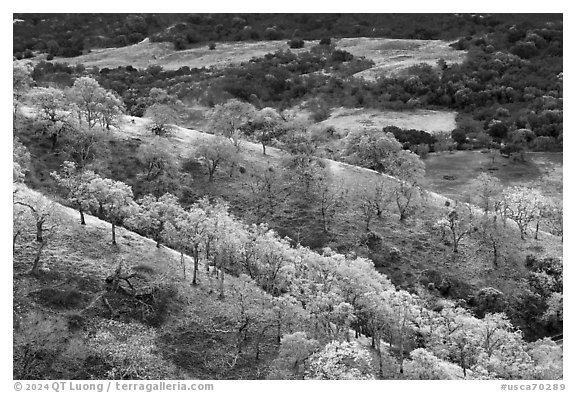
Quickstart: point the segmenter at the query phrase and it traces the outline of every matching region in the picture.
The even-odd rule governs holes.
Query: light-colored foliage
[[[208,129],[217,135],[221,135],[229,139],[239,151],[241,144],[241,132],[240,128],[254,118],[257,112],[253,105],[241,101],[236,99],[232,99],[223,104],[216,105],[208,123]]]
[[[180,209],[177,197],[168,193],[158,198],[151,195],[146,195],[137,201],[139,207],[138,212],[130,217],[126,221],[126,225],[134,228],[142,232],[156,241],[157,248],[163,241],[163,234],[167,223],[174,220]]]
[[[497,211],[500,204],[500,199],[499,197],[503,189],[502,185],[499,179],[487,173],[482,172],[473,182],[470,187],[470,194],[472,202],[477,204],[487,213],[491,211]]]
[[[213,181],[216,170],[223,165],[228,164],[234,164],[237,160],[237,151],[225,138],[217,136],[213,139],[205,139],[199,142],[196,148],[196,154],[208,171],[209,181]]]
[[[93,78],[88,76],[84,76],[76,79],[72,87],[69,89],[68,94],[71,102],[75,103],[78,114],[78,117],[83,119],[90,128],[94,127],[101,118],[100,110],[101,110],[107,96],[106,90],[100,86],[98,82]]]
[[[454,379],[455,371],[456,366],[451,365],[447,362],[443,361],[424,349],[420,348],[413,350],[410,354],[410,360],[405,363],[404,370],[407,379],[422,380],[447,380]]]
[[[74,162],[66,161],[62,164],[60,172],[51,172],[50,175],[56,180],[58,184],[66,190],[67,194],[66,198],[73,206],[80,211],[81,224],[85,224],[84,213],[97,205],[97,201],[89,189],[89,184],[95,179],[100,177],[92,171],[88,170],[79,170]]]
[[[529,225],[533,222],[538,219],[541,212],[541,207],[544,202],[542,194],[537,190],[532,188],[515,186],[504,190],[503,200],[501,210],[503,215],[516,223],[519,229],[521,238],[525,239]]]
[[[159,136],[165,136],[170,130],[170,126],[176,122],[178,118],[178,114],[172,106],[166,104],[156,103],[146,109],[145,113],[145,117],[151,120],[150,128],[153,133]]]
[[[308,369],[306,373],[306,379],[350,380],[362,380],[375,379],[372,370],[371,358],[367,350],[363,348],[357,343],[332,341],[325,346],[322,350],[311,357],[308,365]]]
[[[88,191],[99,204],[99,214],[112,224],[112,244],[116,244],[115,227],[122,223],[123,219],[134,214],[138,208],[136,204],[133,200],[133,193],[131,187],[119,181],[115,181],[110,179],[97,177],[90,182],[88,186]]]

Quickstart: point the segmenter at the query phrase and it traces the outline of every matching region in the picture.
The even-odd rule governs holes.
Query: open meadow
[[[380,110],[360,108],[335,108],[327,120],[322,121],[320,124],[324,126],[333,126],[337,132],[344,131],[343,135],[350,131],[365,127],[374,127],[380,129],[387,126],[395,126],[404,129],[411,129],[422,130],[432,134],[440,132],[449,132],[456,128],[456,112],[420,109],[400,111],[388,110]]]
[[[176,70],[185,66],[192,68],[215,67],[220,68],[240,64],[276,51],[289,49],[286,40],[245,42],[218,42],[212,51],[205,45],[178,51],[174,50],[172,43],[160,42],[152,42],[147,39],[139,43],[129,46],[117,48],[95,49],[89,53],[69,59],[55,58],[55,61],[68,62],[72,64],[82,64],[87,67],[111,68],[131,66],[138,69],[156,65],[168,70]],[[411,66],[423,63],[435,66],[439,59],[444,59],[448,64],[462,62],[466,55],[466,51],[457,51],[449,47],[449,42],[437,40],[397,40],[393,39],[360,37],[361,38],[342,38],[334,41],[336,48],[348,51],[356,57],[364,57],[375,62],[374,67],[354,75],[369,80],[374,80],[378,77],[395,75]],[[296,53],[304,52],[318,44],[318,40],[306,41],[303,48],[290,50]]]
[[[548,152],[550,153],[537,152],[527,153],[525,162],[515,161],[500,155],[498,151],[487,152],[473,151],[455,151],[455,152],[431,153],[424,161],[426,165],[426,174],[424,186],[430,190],[454,199],[465,200],[470,193],[470,184],[481,173],[489,173],[499,179],[505,187],[514,186],[530,186],[538,189],[545,195],[561,203],[563,195],[563,166],[562,153]]]
[[[363,56],[374,61],[375,66],[354,75],[374,82],[378,77],[396,75],[412,66],[424,63],[435,67],[439,59],[443,59],[447,64],[460,63],[464,60],[466,55],[466,51],[457,51],[449,46],[450,42],[438,40],[416,40],[369,38],[364,37],[360,38],[343,38],[336,41],[337,46],[351,53],[355,56]]]

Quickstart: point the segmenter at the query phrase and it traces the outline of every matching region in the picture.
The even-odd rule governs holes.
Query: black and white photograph
[[[487,387],[481,391],[535,390],[570,391],[576,387],[564,383],[563,296],[563,13],[523,13],[518,5],[516,13],[389,13],[385,12],[309,13],[223,12],[173,13],[13,13],[12,264],[4,263],[13,285],[5,303],[11,308],[12,367],[7,389],[57,391],[175,391],[186,390],[235,391],[224,381],[260,381],[269,389],[335,385],[295,385],[295,380],[374,380],[354,388],[384,392],[400,380],[420,381],[451,380]]]

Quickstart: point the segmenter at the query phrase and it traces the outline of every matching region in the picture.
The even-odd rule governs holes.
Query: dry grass
[[[435,66],[439,59],[444,59],[448,64],[455,63],[461,63],[464,59],[467,52],[463,51],[457,51],[449,47],[449,42],[438,40],[417,40],[401,39],[363,38],[343,38],[335,42],[337,46],[351,53],[355,56],[363,56],[374,61],[376,66],[355,75],[360,76],[368,80],[374,80],[381,76],[390,76],[398,73],[411,66],[423,63]]]
[[[373,259],[381,271],[390,277],[396,285],[411,289],[418,281],[420,272],[426,269],[435,269],[456,282],[454,293],[463,296],[485,286],[493,286],[511,295],[521,289],[517,282],[526,274],[522,260],[527,253],[534,253],[540,256],[549,255],[561,255],[562,244],[557,237],[543,235],[542,240],[517,243],[509,255],[508,261],[497,267],[493,267],[489,251],[478,252],[479,246],[475,240],[466,240],[456,256],[448,245],[441,242],[439,235],[431,232],[430,224],[443,215],[445,201],[458,195],[445,188],[446,194],[436,192],[433,186],[421,202],[413,218],[404,223],[399,221],[394,205],[381,217],[374,220],[370,229],[382,238],[381,245],[374,248],[366,247],[363,240],[367,234],[358,204],[366,191],[382,179],[393,187],[397,179],[366,169],[331,160],[325,160],[334,187],[340,186],[347,190],[345,207],[339,211],[327,236],[312,222],[320,220],[314,206],[307,206],[297,201],[287,200],[283,211],[268,219],[270,225],[282,234],[295,238],[298,224],[308,219],[307,243],[314,244],[322,241],[342,252],[354,251]],[[230,178],[227,171],[219,171],[213,183],[207,183],[204,168],[193,174],[195,189],[231,201],[237,212],[244,213],[250,196],[244,185],[246,174],[237,174]],[[279,168],[290,155],[279,149],[268,147],[266,156],[262,155],[261,145],[245,141],[242,146],[242,159],[240,164],[253,171],[262,171],[270,167]],[[174,127],[170,139],[175,153],[183,158],[190,156],[198,140],[215,137],[195,130]],[[122,126],[124,137],[137,137],[144,140],[149,136],[142,126],[145,121],[133,125],[129,122]],[[463,166],[446,161],[445,165],[456,172],[464,170],[461,187],[465,189],[472,176]],[[388,253],[395,246],[402,254],[401,263],[394,262]],[[466,161],[463,151],[455,154]],[[517,178],[516,172],[511,171],[510,178]],[[511,235],[515,234],[515,228],[511,225]],[[523,169],[527,174],[531,171]]]
[[[432,134],[440,132],[451,131],[456,128],[456,112],[450,111],[422,110],[423,109],[400,111],[348,108],[338,108],[332,112],[330,118],[320,123],[321,125],[332,126],[342,134],[364,127],[371,127],[382,128],[386,126],[395,126],[405,129],[414,129],[426,131]]]
[[[158,65],[167,70],[176,70],[184,66],[192,68],[213,67],[225,67],[231,65],[238,65],[255,57],[261,57],[268,53],[289,49],[286,40],[278,41],[236,42],[217,42],[215,50],[210,50],[206,44],[198,47],[179,51],[174,51],[172,43],[160,42],[152,42],[145,40],[140,43],[125,47],[95,50],[90,53],[70,59],[60,59],[64,61],[89,66],[105,67],[112,68],[131,65],[136,68],[145,68],[152,65]],[[312,43],[308,43],[304,49],[292,50],[296,52],[303,51],[310,47]]]
[[[431,190],[455,199],[465,200],[471,183],[481,172],[488,172],[500,179],[504,186],[532,186],[540,189],[542,193],[558,201],[562,201],[563,176],[562,153],[528,153],[526,162],[516,162],[497,154],[493,163],[490,154],[474,151],[458,151],[450,153],[432,154],[425,160],[426,166],[426,172],[425,187]]]
[[[288,49],[287,40],[247,42],[218,42],[214,50],[209,50],[207,45],[175,52],[172,43],[160,42],[151,42],[147,39],[139,43],[127,47],[98,49],[84,55],[72,58],[58,58],[54,60],[77,64],[83,64],[88,67],[92,66],[113,68],[130,65],[136,68],[145,68],[152,65],[159,65],[168,70],[176,70],[184,66],[192,68],[213,67],[223,67],[240,64],[256,57],[261,57],[266,54]],[[467,52],[456,51],[449,47],[447,41],[433,40],[411,40],[359,37],[361,38],[343,38],[335,41],[337,48],[346,50],[356,56],[363,56],[375,62],[375,67],[355,75],[374,81],[378,76],[389,75],[400,72],[410,66],[422,63],[433,65],[441,58],[448,63],[462,62]],[[303,49],[289,49],[297,53],[308,50],[319,41],[306,41]],[[38,56],[34,61],[42,60],[46,56]]]
[[[199,286],[191,286],[192,258],[185,256],[187,278],[183,278],[179,253],[167,247],[156,248],[155,242],[117,226],[117,245],[111,245],[111,225],[90,215],[85,215],[86,226],[80,225],[78,211],[56,204],[53,212],[59,223],[57,235],[50,239],[42,258],[44,262],[42,272],[36,276],[28,274],[31,267],[35,245],[32,235],[33,222],[22,238],[17,243],[14,253],[13,303],[15,316],[21,316],[32,310],[39,311],[46,315],[57,315],[65,319],[80,318],[83,327],[88,330],[111,318],[125,322],[138,320],[140,312],[130,300],[115,292],[106,290],[106,277],[113,274],[121,260],[126,268],[140,274],[131,280],[137,289],[148,283],[144,279],[176,288],[177,292],[169,300],[166,313],[160,325],[153,325],[159,338],[156,344],[162,357],[179,367],[180,379],[212,379],[216,378],[233,379],[255,379],[265,377],[267,368],[277,350],[277,344],[273,338],[268,337],[263,340],[260,360],[255,360],[251,354],[245,354],[234,368],[220,368],[221,357],[233,354],[236,336],[227,332],[233,322],[228,319],[236,313],[231,310],[236,304],[234,291],[226,289],[226,301],[218,300],[218,278],[206,271],[206,264],[201,260],[198,276]],[[39,193],[24,187],[19,193],[19,198],[43,198]],[[118,313],[112,317],[102,298],[102,294]],[[226,288],[237,282],[237,278],[226,275]],[[166,378],[175,378],[173,374],[166,374]]]

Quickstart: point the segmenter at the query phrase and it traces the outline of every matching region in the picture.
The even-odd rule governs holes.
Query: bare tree
[[[41,259],[42,253],[49,241],[56,232],[58,224],[55,218],[56,209],[53,203],[41,197],[36,197],[31,200],[21,201],[16,201],[15,204],[26,207],[31,214],[35,228],[35,235],[37,246],[32,268],[30,273],[35,275],[38,274],[41,266]],[[14,242],[15,244],[16,237],[14,237]]]

